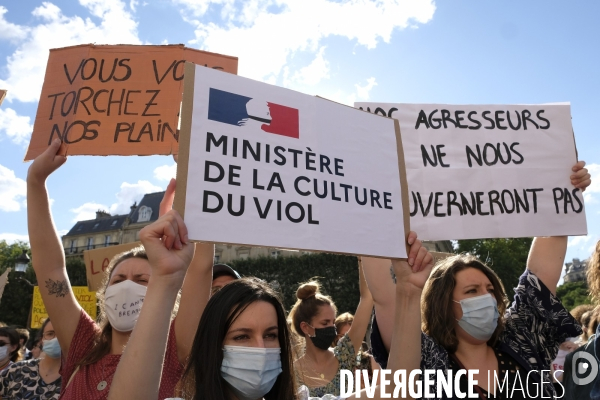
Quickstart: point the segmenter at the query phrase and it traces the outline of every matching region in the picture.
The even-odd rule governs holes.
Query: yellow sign
[[[91,318],[95,320],[97,315],[96,300],[96,293],[89,291],[86,286],[80,286],[76,287],[71,287],[77,300],[80,305]],[[44,321],[48,316],[39,288],[39,286],[35,286],[33,290],[33,297],[31,315],[31,322],[30,329],[40,329]]]

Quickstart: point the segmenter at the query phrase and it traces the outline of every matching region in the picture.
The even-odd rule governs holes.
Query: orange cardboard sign
[[[44,151],[55,137],[62,140],[61,155],[165,155],[178,153],[178,120],[183,89],[184,61],[237,74],[238,58],[187,48],[182,45],[98,45],[88,44],[50,50],[46,73],[31,139],[25,160],[31,160]]]
[[[141,242],[134,242],[125,244],[84,251],[84,259],[86,267],[86,277],[89,291],[97,291],[100,287],[104,278],[104,272],[108,266],[112,258],[116,255],[134,248],[141,245]]]

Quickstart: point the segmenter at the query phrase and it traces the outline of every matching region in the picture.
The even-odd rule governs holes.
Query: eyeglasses
[[[56,337],[55,332],[56,331],[48,331],[43,334],[43,339],[46,340],[51,340],[55,338]]]

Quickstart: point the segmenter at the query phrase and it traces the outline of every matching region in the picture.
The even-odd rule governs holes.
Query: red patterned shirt
[[[112,380],[120,359],[121,355],[108,354],[94,364],[81,367],[77,372],[67,387],[67,383],[75,370],[77,363],[93,349],[94,339],[100,332],[99,326],[82,310],[80,319],[71,343],[68,355],[61,367],[61,373],[63,385],[60,399],[65,400],[103,400],[107,398]],[[178,359],[174,324],[173,320],[170,328],[164,362],[158,400],[173,397],[176,385],[182,375],[183,367]],[[104,380],[107,384],[106,389],[98,391],[98,384]],[[137,371],[131,373],[143,373],[143,371]]]

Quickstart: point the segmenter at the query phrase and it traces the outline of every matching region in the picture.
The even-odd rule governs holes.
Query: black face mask
[[[336,338],[337,332],[335,326],[331,326],[323,328],[312,328],[316,331],[314,336],[309,336],[314,345],[319,349],[326,350],[330,347],[332,342]]]

